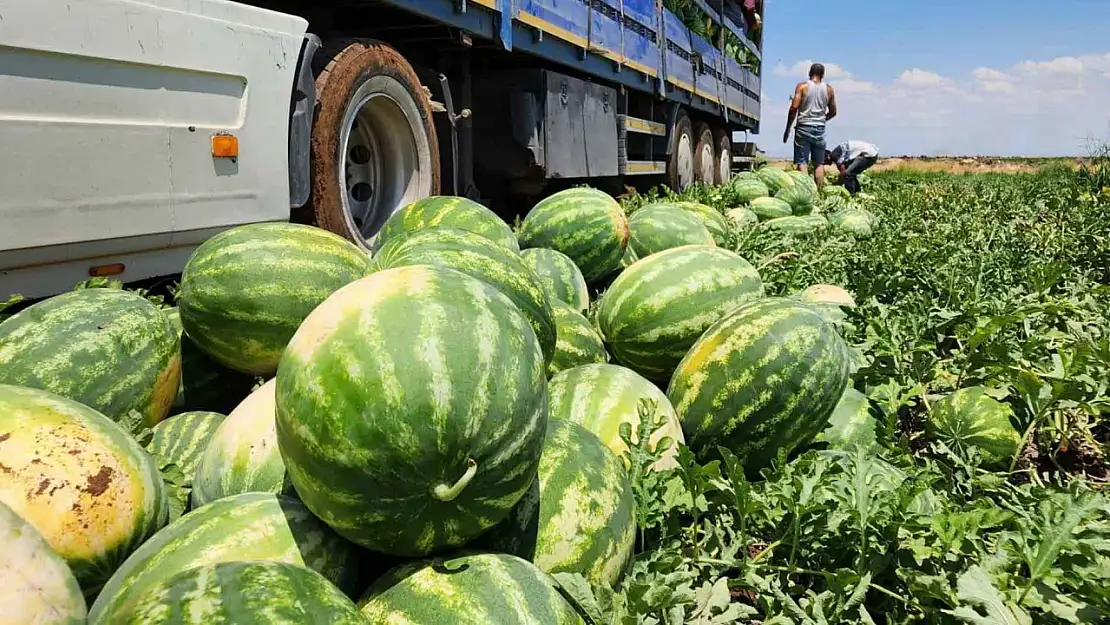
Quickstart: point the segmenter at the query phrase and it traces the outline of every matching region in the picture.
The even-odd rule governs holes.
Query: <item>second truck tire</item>
[[[366,250],[370,249],[376,235],[390,215],[409,203],[439,193],[440,165],[438,145],[429,101],[411,65],[393,47],[371,40],[354,40],[341,45],[317,77],[318,105],[312,129],[312,190],[309,219],[318,226],[345,237]]]

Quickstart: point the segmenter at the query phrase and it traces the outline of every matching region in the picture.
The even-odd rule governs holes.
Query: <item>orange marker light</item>
[[[96,266],[90,268],[88,274],[93,277],[100,277],[123,274],[126,266],[122,263],[114,263],[111,264]]]
[[[218,157],[233,158],[238,156],[239,146],[237,137],[230,135],[225,135],[221,134],[212,136],[212,145],[211,149],[213,157]]]

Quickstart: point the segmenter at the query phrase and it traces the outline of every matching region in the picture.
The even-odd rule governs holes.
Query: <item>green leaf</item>
[[[1032,618],[1013,602],[1007,602],[982,569],[978,565],[974,565],[960,576],[957,585],[957,594],[960,601],[966,604],[948,612],[965,622],[974,625],[1032,625]]]

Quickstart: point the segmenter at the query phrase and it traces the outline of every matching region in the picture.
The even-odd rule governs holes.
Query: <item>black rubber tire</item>
[[[411,65],[392,47],[374,40],[349,40],[329,43],[325,48],[335,52],[329,59],[326,55],[319,64],[323,66],[316,79],[318,98],[312,131],[311,150],[312,171],[311,180],[312,194],[301,220],[345,237],[368,251],[372,245],[357,229],[346,214],[343,201],[347,191],[345,179],[340,179],[338,164],[345,162],[346,155],[340,153],[344,119],[349,103],[363,85],[376,76],[386,76],[395,80],[412,99],[419,116],[419,124],[413,124],[413,133],[423,131],[431,161],[426,164],[428,185],[416,191],[422,197],[439,194],[440,185],[440,163],[438,142],[428,96]]]
[[[693,148],[694,138],[691,121],[684,111],[680,111],[671,130],[671,149],[667,161],[667,183],[670,188],[676,191],[681,191],[694,182],[693,171],[686,172],[680,171],[680,150],[689,150],[689,153],[685,155],[692,167],[693,160]]]
[[[719,185],[727,184],[731,178],[732,170],[732,145],[731,134],[726,128],[716,127],[713,131],[715,149],[714,153],[716,166],[714,173],[714,182]]]
[[[696,142],[694,148],[694,177],[697,182],[709,185],[715,184],[715,147],[713,134],[709,126],[703,122],[699,122],[694,126]]]

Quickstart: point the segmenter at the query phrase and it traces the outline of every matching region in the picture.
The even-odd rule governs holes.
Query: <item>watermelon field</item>
[[[95,278],[62,295],[29,304],[13,297],[0,312],[0,623],[191,624],[258,623],[600,625],[911,623],[1110,623],[1110,164],[1096,162],[1013,173],[882,172],[864,176],[860,195],[769,166],[735,175],[728,185],[613,197],[583,186],[553,193],[511,223],[469,199],[435,196],[404,208],[388,221],[370,254],[324,230],[297,224],[255,224],[227,230],[200,245],[167,295]]]

